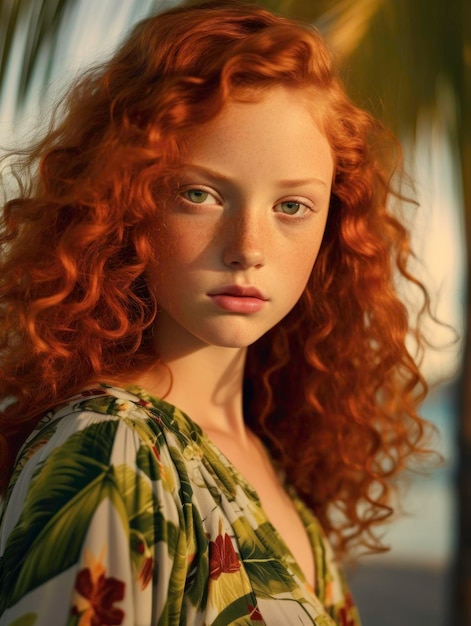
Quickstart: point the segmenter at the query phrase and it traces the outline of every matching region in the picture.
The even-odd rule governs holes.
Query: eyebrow
[[[303,186],[313,184],[326,188],[327,186],[326,182],[320,179],[312,177],[314,178],[296,179],[288,179],[277,181],[277,185],[280,187],[285,187],[294,188]],[[197,171],[223,183],[231,183],[233,179],[212,169],[196,164],[184,163],[183,167]]]
[[[279,186],[286,187],[290,187],[292,188],[299,187],[311,184],[315,184],[320,186],[327,187],[326,183],[323,180],[315,178],[308,178],[306,179],[290,179],[278,181]]]

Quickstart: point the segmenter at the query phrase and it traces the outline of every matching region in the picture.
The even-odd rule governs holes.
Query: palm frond
[[[362,40],[370,30],[372,21],[383,7],[385,0],[340,0],[336,3],[331,5],[316,21],[316,25],[330,43],[340,58],[348,58],[361,44]]]
[[[6,84],[5,75],[15,49],[15,39],[20,33],[24,35],[22,39],[23,44],[20,79],[18,84],[17,101],[20,107],[24,102],[31,84],[33,75],[42,52],[46,52],[44,56],[48,59],[42,79],[43,84],[47,83],[54,54],[56,50],[58,32],[61,25],[67,18],[72,8],[73,2],[69,0],[50,0],[39,2],[32,0],[3,0],[0,10],[1,19],[0,38],[4,43],[1,49],[0,66],[2,79],[0,83],[0,95]]]
[[[436,113],[441,88],[445,85],[456,95],[459,89],[461,70],[462,43],[460,21],[459,0],[452,0],[448,2],[424,0],[389,0],[382,1],[368,23],[368,30],[343,60],[345,79],[352,92],[387,123],[398,131],[414,135],[419,114],[425,110]],[[342,20],[337,20],[332,30],[335,40],[342,42],[342,36],[348,42],[348,23],[346,37],[341,32]]]

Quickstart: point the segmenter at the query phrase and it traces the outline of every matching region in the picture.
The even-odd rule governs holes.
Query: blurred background
[[[372,111],[397,133],[404,145],[406,168],[415,183],[415,194],[421,206],[408,220],[418,258],[416,270],[430,290],[437,316],[456,330],[434,325],[429,328],[430,339],[441,348],[426,355],[424,366],[431,389],[422,414],[438,426],[437,444],[445,463],[430,475],[409,475],[402,483],[404,512],[384,532],[384,540],[392,549],[384,555],[363,558],[348,572],[365,626],[463,626],[471,623],[471,413],[470,354],[467,338],[469,304],[467,243],[471,235],[471,0],[258,0],[258,4],[285,15],[315,23],[330,44],[339,61],[346,86],[355,103]],[[79,71],[109,56],[133,24],[148,15],[181,3],[175,0],[0,0],[0,149],[22,145],[46,117],[52,103]]]

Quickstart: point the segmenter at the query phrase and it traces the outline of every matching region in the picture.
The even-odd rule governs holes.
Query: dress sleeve
[[[15,483],[4,508],[0,531],[0,626],[76,626],[89,625],[148,626],[156,621],[163,610],[178,550],[181,511],[175,496],[175,477],[161,475],[163,450],[143,435],[145,420],[136,428],[137,421],[83,410],[52,423],[30,442],[24,451],[14,475]]]

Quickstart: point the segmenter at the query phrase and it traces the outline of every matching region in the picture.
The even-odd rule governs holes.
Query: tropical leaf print
[[[150,484],[131,467],[123,464],[114,468],[115,479],[119,492],[120,496],[125,508],[130,529],[136,531],[147,545],[153,545],[155,541],[154,518],[154,512],[157,508],[157,504],[154,493],[152,491]]]
[[[34,613],[30,612],[16,619],[8,625],[11,626],[33,626],[35,625],[37,621],[37,617],[38,617],[36,613]]]
[[[251,584],[231,539],[227,532],[223,532],[223,524],[221,519],[219,526],[219,533],[209,545],[209,587],[208,606],[211,617],[217,621],[220,614],[224,612],[230,623],[238,623],[249,615],[249,604],[253,606],[256,601],[251,592]],[[250,592],[250,602],[241,603],[239,598],[243,598]]]
[[[315,626],[337,626],[333,620],[327,615],[320,615],[314,619],[314,622]]]
[[[185,587],[188,568],[188,560],[186,532],[178,532],[173,560],[171,574],[168,580],[168,586],[166,592],[166,597],[158,623],[159,626],[178,626],[181,624],[180,617],[185,595]]]
[[[211,626],[227,626],[228,624],[232,624],[254,626],[262,626],[265,622],[259,619],[259,612],[255,614],[255,620],[250,616],[254,613],[253,608],[254,599],[252,595],[246,595],[239,598],[224,608],[214,620],[211,624]]]
[[[193,606],[203,608],[206,606],[209,571],[209,541],[203,525],[199,511],[197,507],[192,505],[193,531],[189,539],[190,554],[189,559],[190,564],[187,576],[185,592]]]
[[[163,468],[159,448],[152,441],[151,448],[153,454],[149,454],[149,446],[140,446],[136,458],[136,466],[152,481],[156,481],[162,479]]]
[[[2,595],[2,599],[9,597],[9,602],[13,603],[28,592],[66,569],[78,561],[86,533],[98,505],[106,498],[110,499],[122,520],[123,526],[127,531],[128,523],[131,530],[130,543],[131,555],[141,587],[151,582],[152,558],[150,547],[155,541],[154,512],[156,508],[155,498],[148,483],[131,468],[125,465],[114,468],[108,464],[119,421],[109,421],[98,424],[94,424],[71,436],[64,444],[53,451],[44,464],[40,465],[34,477],[18,526],[12,533],[0,564],[0,584],[9,590]]]
[[[115,468],[116,482],[121,495],[126,512],[129,529],[130,555],[140,589],[145,589],[154,576],[155,564],[153,546],[159,542],[164,542],[167,546],[169,554],[174,555],[179,531],[177,525],[170,519],[165,519],[159,510],[157,499],[148,480],[126,465],[121,465]]]
[[[39,422],[37,430],[33,432],[27,440],[27,444],[21,450],[12,474],[5,498],[5,505],[0,516],[0,524],[3,517],[3,513],[9,500],[15,483],[18,477],[28,462],[34,455],[34,454],[44,446],[54,434],[56,430],[56,426],[54,422],[51,425],[51,415],[48,414]]]
[[[227,461],[223,458],[221,453],[217,451],[212,445],[205,446],[205,454],[202,462],[204,466],[210,469],[216,481],[217,489],[229,502],[233,502],[236,498],[237,488],[237,482],[233,473],[228,470]]]
[[[197,623],[209,626],[297,624],[323,626],[360,626],[358,615],[328,543],[316,520],[292,494],[310,537],[315,558],[319,600],[308,585],[287,546],[269,522],[255,491],[193,421],[178,409],[139,390],[134,397],[128,391],[106,387],[88,390],[49,415],[39,432],[26,443],[24,460],[15,474],[16,484],[0,530],[5,551],[0,558],[0,624],[7,626],[33,626],[54,623],[58,606],[57,623],[73,626],[106,626],[134,623],[162,626],[183,626]],[[113,520],[108,533],[106,520]]]
[[[32,480],[19,522],[11,534],[4,554],[0,562],[0,587],[5,590],[1,597],[3,603],[7,597],[12,604],[29,591],[68,568],[77,561],[90,520],[99,503],[106,497],[116,500],[117,509],[125,516],[124,508],[120,500],[113,470],[108,464],[118,423],[112,420],[99,424],[94,424],[83,431],[73,434],[65,444],[55,449],[43,464],[39,465]],[[0,612],[6,608],[0,603]],[[72,526],[76,532],[69,532]]]
[[[238,540],[240,554],[254,590],[256,594],[262,597],[270,597],[282,593],[296,590],[299,584],[284,564],[279,554],[278,546],[266,546],[266,538],[274,533],[264,532],[264,524],[255,529],[250,526],[246,518],[241,517],[232,524]]]

